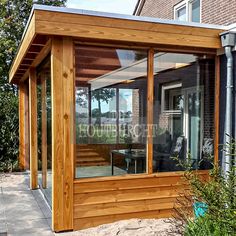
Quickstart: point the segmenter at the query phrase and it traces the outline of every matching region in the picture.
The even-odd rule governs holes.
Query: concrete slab
[[[6,217],[4,203],[3,192],[1,186],[0,189],[0,236],[4,236],[7,235],[7,226]]]
[[[25,236],[29,235],[36,236],[41,236],[39,235],[45,236],[54,235],[54,234],[49,227],[47,223],[46,219],[36,219],[32,220],[18,220],[14,222],[12,221],[8,221],[8,235],[15,236]]]
[[[2,203],[0,206],[0,212],[4,209],[6,218],[5,216],[7,231],[7,235],[17,236],[32,235],[32,236],[37,235],[55,235],[51,229],[51,212],[49,206],[46,204],[45,200],[39,190],[30,190],[29,185],[29,178],[28,173],[20,174],[12,174],[1,176],[0,188],[2,189],[2,195],[0,195],[0,202]]]

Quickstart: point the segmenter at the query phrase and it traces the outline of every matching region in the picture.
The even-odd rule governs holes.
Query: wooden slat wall
[[[73,168],[74,154],[74,133],[73,129],[74,121],[74,98],[73,53],[73,43],[71,38],[53,38],[52,42],[51,61],[51,65],[52,74],[51,79],[52,93],[52,170],[53,174],[52,195],[52,224],[54,231],[59,232],[57,231],[73,230],[73,180],[74,172]]]
[[[144,22],[121,19],[81,15],[77,14],[60,13],[35,10],[36,27],[36,33],[40,34],[55,35],[64,35],[89,39],[112,40],[143,44],[148,44],[159,45],[157,44],[167,45],[196,47],[207,48],[221,48],[219,34],[223,30],[215,29],[209,29],[205,28],[176,25],[156,23]]]
[[[35,189],[38,188],[38,139],[37,132],[38,134],[37,125],[37,80],[36,73],[34,68],[31,68],[29,76],[29,115],[30,135],[30,185],[31,189]]]
[[[183,173],[160,173],[155,175],[139,176],[135,176],[127,178],[118,177],[115,179],[106,178],[98,180],[76,180],[74,183],[74,230],[82,229],[112,222],[118,220],[133,218],[160,218],[172,216],[172,211],[178,195],[181,192],[187,187],[186,182],[183,181],[182,177]],[[207,171],[201,171],[203,178],[207,178]]]

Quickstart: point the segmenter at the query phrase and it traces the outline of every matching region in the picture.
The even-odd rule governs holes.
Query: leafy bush
[[[1,123],[0,130],[0,171],[9,171],[15,169],[17,169],[18,163],[17,164],[18,150],[18,142],[19,144],[18,135],[18,127],[19,129],[18,120],[18,99],[16,95],[11,91],[4,91],[0,90],[0,111],[1,109],[0,116]]]
[[[177,226],[177,231],[183,235],[188,236],[216,236],[220,235],[221,236],[236,235],[236,169],[232,166],[231,170],[225,175],[218,165],[213,165],[213,169],[209,171],[209,179],[207,180],[200,175],[199,171],[195,171],[189,168],[185,171],[184,178],[189,184],[189,188],[185,190],[185,193],[181,194],[177,200],[177,203],[175,209],[177,222],[176,220],[175,226]],[[194,217],[193,203],[201,202],[207,205],[207,209],[204,215],[199,217]],[[234,143],[229,146],[235,147]]]
[[[189,236],[226,236],[230,235],[228,232],[227,225],[225,225],[222,227],[215,222],[210,219],[208,215],[204,216],[206,217],[201,217],[197,219],[194,221],[189,221],[185,230],[184,235]]]

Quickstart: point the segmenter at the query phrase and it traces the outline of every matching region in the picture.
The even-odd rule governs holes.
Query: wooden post
[[[217,165],[219,164],[219,143],[219,121],[220,103],[220,57],[218,56],[216,56],[215,63],[215,103],[214,122],[214,128],[215,132],[214,137],[214,164]]]
[[[30,68],[29,79],[29,111],[30,137],[30,185],[31,189],[37,189],[38,187],[38,156],[37,127],[37,82],[36,73],[34,68]]]
[[[28,133],[28,96],[26,84],[22,83],[19,86],[19,157],[18,159],[19,163],[19,167],[21,171],[28,169],[29,165],[28,154],[28,147],[29,149],[28,142],[28,138],[29,140]]]
[[[153,108],[154,88],[154,50],[152,49],[151,48],[148,52],[148,58],[147,62],[148,64],[147,69],[148,67],[147,84],[147,148],[147,172],[148,174],[152,174],[153,172]]]
[[[52,87],[52,170],[53,174],[52,191],[52,224],[54,231],[58,232],[73,229],[73,190],[74,168],[74,112],[75,108],[74,93],[74,80],[73,57],[73,42],[71,38],[59,38],[54,37],[52,41],[51,61],[52,77],[51,75]]]
[[[119,104],[120,106],[119,101],[119,88],[116,88],[116,144],[119,144],[120,142],[120,132],[119,134],[120,130],[119,124],[120,122],[120,108]]]
[[[41,105],[42,115],[41,120],[42,118],[41,129],[41,144],[42,162],[42,186],[43,188],[47,188],[47,113],[46,96],[47,96],[46,91],[46,82],[47,82],[45,78],[42,78],[41,81],[41,88],[42,86],[41,93]]]

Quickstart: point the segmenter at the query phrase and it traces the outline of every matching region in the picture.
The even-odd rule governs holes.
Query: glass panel
[[[153,150],[154,148],[153,163],[154,171],[179,171],[185,169],[177,164],[180,162],[190,165],[193,169],[199,168],[204,169],[211,167],[209,160],[213,154],[213,135],[214,125],[212,121],[214,114],[214,60],[205,56],[188,54],[168,53],[156,52],[154,58],[155,58],[154,65],[154,92],[154,141]]]
[[[51,170],[52,166],[52,145],[51,140],[52,142],[51,131],[51,75],[50,58],[49,58],[45,61],[44,61],[42,65],[37,68],[38,88],[38,138],[39,170],[41,171],[41,175],[39,175],[39,182],[40,188],[41,188],[44,195],[50,206],[52,206],[52,174]],[[46,140],[47,138],[46,146],[47,144],[46,150],[47,159],[46,182],[46,186],[43,186],[43,182],[42,161],[42,100],[42,90],[42,81],[46,79],[46,94],[45,98],[46,106],[46,111],[44,111],[44,115],[46,115],[45,122],[46,120]]]
[[[196,0],[192,2],[191,5],[191,13],[192,11],[191,17],[191,21],[194,22],[200,22],[200,0]]]
[[[188,20],[187,19],[186,10],[186,5],[185,5],[180,8],[176,10],[177,16],[177,20],[184,21]]]
[[[76,139],[77,143],[76,148],[76,164],[75,177],[79,178],[105,176],[143,173],[145,172],[146,158],[146,126],[147,78],[147,52],[142,50],[131,50],[103,47],[83,46],[77,45],[75,49],[76,73]]]

